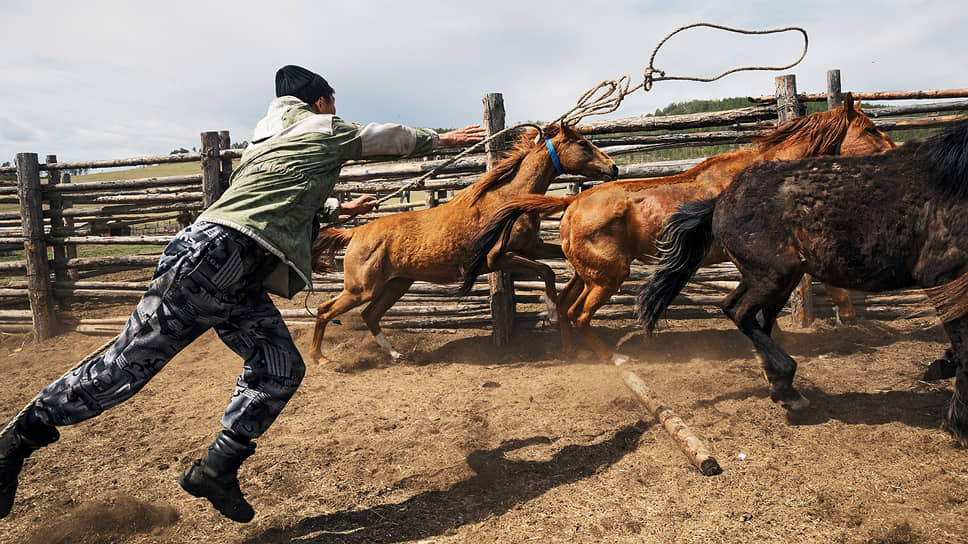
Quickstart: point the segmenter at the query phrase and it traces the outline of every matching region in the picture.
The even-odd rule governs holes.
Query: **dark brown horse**
[[[324,270],[327,256],[344,247],[344,289],[339,295],[319,305],[311,355],[318,364],[327,362],[321,353],[321,344],[327,323],[339,315],[362,304],[368,304],[362,313],[365,322],[379,344],[394,358],[400,357],[380,329],[379,320],[408,289],[415,280],[439,283],[455,282],[461,278],[463,265],[470,260],[473,239],[488,218],[509,198],[525,193],[543,193],[560,172],[584,175],[596,179],[613,179],[617,174],[617,167],[611,159],[571,127],[553,125],[544,129],[547,140],[535,142],[535,130],[525,133],[507,156],[479,181],[457,193],[451,200],[438,207],[389,215],[352,229],[327,229],[320,233],[313,247],[314,270]],[[494,262],[490,270],[523,270],[543,275],[549,300],[556,300],[554,274],[546,266],[530,257],[560,254],[560,248],[540,242],[537,217],[525,217],[517,222],[511,246],[520,252]],[[558,166],[552,161],[552,149],[557,154]]]
[[[949,353],[958,367],[953,394],[945,424],[963,446],[968,446],[968,122],[963,122],[938,136],[874,156],[854,158],[821,158],[778,163],[761,163],[744,170],[719,197],[684,205],[670,220],[661,237],[665,247],[658,270],[640,295],[640,317],[651,332],[660,314],[702,262],[714,239],[721,243],[743,274],[740,283],[723,302],[723,310],[752,342],[770,384],[771,398],[792,410],[805,407],[809,402],[792,386],[797,363],[770,337],[772,324],[804,272],[839,287],[869,291],[881,291],[912,287],[925,288],[953,345]]]
[[[594,313],[616,293],[629,274],[631,263],[636,259],[649,263],[656,257],[656,238],[668,218],[680,203],[714,196],[723,190],[742,169],[759,160],[788,160],[828,154],[857,155],[874,153],[895,147],[890,138],[879,131],[847,93],[843,107],[792,120],[763,136],[753,146],[711,157],[684,173],[663,178],[622,180],[601,184],[574,196],[527,195],[512,199],[501,208],[478,238],[474,260],[465,276],[464,288],[469,290],[479,267],[505,255],[509,248],[499,243],[501,236],[523,214],[564,212],[560,231],[563,252],[575,273],[560,294],[557,307],[564,351],[574,350],[569,323],[573,324],[602,361],[623,362],[628,356],[615,353],[600,340],[590,325]],[[842,316],[854,315],[845,291],[830,289]],[[722,251],[712,251],[708,264],[727,260]]]

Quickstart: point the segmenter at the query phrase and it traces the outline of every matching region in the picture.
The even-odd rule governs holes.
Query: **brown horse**
[[[369,303],[361,315],[379,344],[395,359],[401,356],[390,344],[379,325],[380,318],[408,289],[415,280],[437,283],[449,283],[461,279],[463,267],[471,255],[473,238],[481,229],[485,220],[510,198],[519,194],[545,192],[557,174],[563,172],[583,175],[595,179],[614,179],[619,171],[613,161],[578,132],[569,127],[553,125],[545,128],[546,141],[535,142],[535,130],[525,133],[505,158],[479,181],[457,193],[450,201],[438,207],[389,215],[352,229],[327,229],[320,233],[313,247],[314,269],[323,270],[327,256],[344,247],[344,287],[339,296],[319,304],[311,354],[316,363],[326,363],[320,349],[327,322],[360,304]],[[543,274],[549,299],[556,300],[554,274],[542,271],[546,266],[527,257],[561,253],[556,245],[543,244],[539,237],[539,222],[537,216],[520,218],[509,245],[523,254],[510,254],[492,263],[489,270],[521,270]],[[556,154],[558,165],[552,160]]]
[[[544,215],[564,211],[560,229],[563,251],[575,273],[559,295],[558,310],[563,346],[567,352],[575,349],[568,323],[573,323],[601,360],[621,363],[629,359],[608,349],[589,326],[592,316],[617,291],[628,276],[632,260],[653,261],[656,255],[656,238],[663,225],[679,203],[714,196],[720,193],[742,169],[756,161],[788,160],[821,155],[857,155],[873,153],[896,147],[887,135],[879,131],[847,93],[843,107],[798,118],[783,124],[770,134],[760,137],[754,146],[710,157],[686,172],[665,178],[624,180],[604,183],[573,196],[562,197],[530,195],[513,199],[501,208],[475,243],[475,259],[465,276],[464,290],[470,287],[480,268],[502,257],[505,249],[498,243],[504,231],[522,214],[537,213]],[[844,317],[853,314],[846,291],[830,289]],[[706,264],[726,261],[726,255],[713,249],[709,254]]]
[[[963,446],[968,446],[968,185],[968,122],[964,122],[926,141],[909,142],[895,150],[868,157],[814,159],[754,165],[740,174],[731,186],[716,198],[684,204],[672,217],[662,235],[664,251],[657,271],[641,295],[639,312],[648,330],[654,329],[657,318],[702,261],[713,240],[722,244],[743,274],[740,283],[723,302],[723,310],[752,343],[769,382],[771,399],[792,410],[808,406],[807,400],[792,386],[797,364],[770,336],[771,326],[804,272],[840,287],[870,291],[885,291],[918,286],[925,288],[953,345],[948,353],[957,371],[945,374],[957,376],[945,424]]]

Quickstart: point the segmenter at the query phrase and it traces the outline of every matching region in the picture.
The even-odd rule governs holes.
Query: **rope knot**
[[[643,90],[647,92],[651,90],[653,86],[654,82],[654,78],[653,74],[658,74],[659,77],[664,77],[666,73],[662,70],[654,69],[651,65],[644,70],[643,79]]]

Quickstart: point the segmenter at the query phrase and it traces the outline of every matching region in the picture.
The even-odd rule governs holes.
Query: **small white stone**
[[[741,460],[745,460],[747,456],[745,453],[740,453],[736,456]]]

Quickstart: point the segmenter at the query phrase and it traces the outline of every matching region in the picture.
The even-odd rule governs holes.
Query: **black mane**
[[[935,182],[941,187],[947,197],[962,199],[968,198],[968,121],[960,122],[952,128],[925,141],[927,151],[926,155],[933,173]]]

